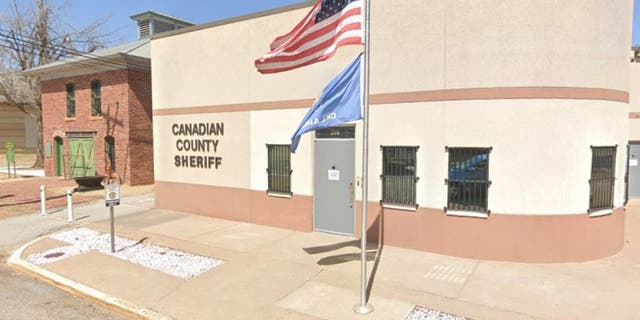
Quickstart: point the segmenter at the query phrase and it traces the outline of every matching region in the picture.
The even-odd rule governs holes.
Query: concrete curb
[[[20,268],[50,281],[65,288],[122,310],[145,319],[154,320],[173,320],[172,318],[128,301],[115,297],[91,287],[77,282],[49,271],[43,268],[25,261],[21,257],[26,248],[48,236],[49,235],[45,235],[29,242],[17,249],[9,258],[7,264],[10,266]]]

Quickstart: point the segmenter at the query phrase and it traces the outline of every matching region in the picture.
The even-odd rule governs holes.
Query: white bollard
[[[42,185],[40,187],[40,191],[41,209],[41,215],[44,216],[47,214],[46,211],[46,205],[45,201],[46,201],[45,191],[45,187],[46,186]]]
[[[68,218],[68,222],[73,222],[74,220],[73,211],[73,207],[72,194],[73,190],[72,189],[68,189],[67,192],[67,204]]]

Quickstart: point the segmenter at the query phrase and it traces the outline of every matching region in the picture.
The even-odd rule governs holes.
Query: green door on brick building
[[[55,146],[55,175],[58,176],[62,176],[63,174],[64,167],[63,156],[63,142],[62,138],[58,137],[57,136],[54,140]]]
[[[94,150],[93,145],[93,138],[69,138],[69,158],[71,178],[78,177],[95,176]]]

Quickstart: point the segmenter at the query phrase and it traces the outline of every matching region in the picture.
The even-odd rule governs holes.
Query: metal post
[[[72,194],[73,190],[72,189],[68,189],[67,192],[67,204],[68,218],[68,222],[73,222],[74,220],[73,211],[73,207]]]
[[[110,221],[111,239],[111,253],[115,253],[115,245],[114,226],[114,207],[110,207]]]
[[[367,251],[367,216],[368,194],[368,142],[369,120],[369,91],[370,53],[370,0],[364,0],[364,64],[363,68],[364,74],[363,87],[363,139],[362,188],[362,215],[361,238],[361,288],[360,303],[354,306],[353,311],[360,314],[367,314],[373,312],[373,306],[367,303],[366,295],[367,283],[367,267],[366,263]]]
[[[11,162],[8,162],[7,164],[8,168],[7,175],[8,173],[8,178],[10,179],[12,178],[11,167]],[[13,166],[14,169],[13,178],[17,178],[17,174],[16,165],[14,161]]]
[[[40,191],[41,209],[41,215],[44,216],[47,214],[46,211],[46,204],[45,187],[46,186],[42,185],[40,187]]]

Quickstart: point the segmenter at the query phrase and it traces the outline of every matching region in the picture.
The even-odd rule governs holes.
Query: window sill
[[[589,217],[593,218],[598,217],[609,215],[613,214],[613,209],[609,208],[610,209],[603,209],[589,212]]]
[[[103,118],[103,116],[101,115],[99,116],[90,116],[90,118],[88,119],[93,120],[102,120]]]
[[[283,193],[267,191],[267,196],[271,197],[282,198],[291,199],[292,197],[292,193]]]
[[[452,216],[464,217],[481,218],[486,219],[489,217],[489,213],[487,212],[461,211],[457,210],[446,209],[445,211],[447,215]]]
[[[65,121],[74,121],[77,119],[74,117],[65,117]]]
[[[413,206],[407,205],[396,204],[386,203],[382,202],[381,205],[384,208],[397,210],[408,211],[416,212],[418,207],[418,205],[417,204]]]

